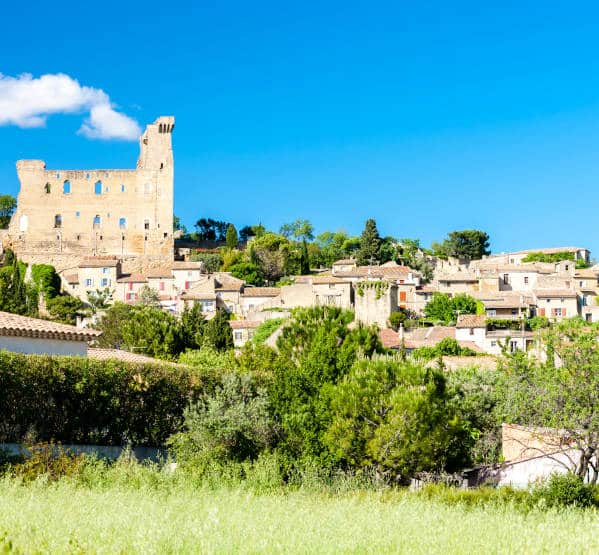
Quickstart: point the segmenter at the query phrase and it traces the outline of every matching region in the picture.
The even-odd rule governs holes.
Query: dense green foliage
[[[27,356],[0,351],[0,440],[5,441],[19,441],[27,434],[32,434],[40,440],[53,440],[70,443],[121,445],[131,442],[136,445],[162,445],[170,435],[179,430],[185,407],[211,386],[210,381],[197,371],[170,366],[128,364],[121,361],[100,361],[82,357]]]
[[[484,256],[490,254],[489,245],[489,235],[485,232],[478,230],[463,230],[461,231],[454,231],[449,233],[447,238],[441,244],[435,243],[432,246],[434,253],[441,258],[454,257],[461,257],[473,260],[481,259]]]
[[[217,252],[196,252],[191,255],[190,259],[191,261],[202,262],[206,271],[210,273],[215,272],[220,270],[223,263],[222,256]]]
[[[425,314],[427,318],[435,322],[440,322],[444,324],[456,323],[458,315],[463,314],[476,314],[477,310],[476,300],[472,297],[466,294],[459,294],[452,297],[446,294],[437,292],[433,294],[432,300],[427,303],[424,309]]]
[[[378,472],[396,481],[405,482],[418,471],[455,471],[467,464],[470,436],[451,402],[451,398],[441,371],[393,358],[376,358],[372,360],[360,360],[332,391],[331,398],[333,417],[331,425],[326,435],[325,443],[339,460],[351,466],[374,466]]]
[[[264,321],[260,325],[256,330],[252,338],[252,342],[257,345],[263,344],[281,325],[285,319],[279,318],[273,318]]]
[[[233,224],[229,224],[227,228],[226,237],[226,246],[230,249],[234,249],[238,247],[239,240],[237,230]]]
[[[412,351],[412,357],[416,358],[416,359],[429,360],[445,356],[476,356],[477,353],[473,350],[467,347],[462,347],[455,338],[446,337],[434,346],[430,347],[420,347]]]
[[[61,288],[61,282],[60,277],[53,266],[45,264],[33,264],[31,270],[31,278],[34,284],[40,293],[43,293],[46,299],[50,299],[57,296],[60,292]]]
[[[561,252],[553,253],[549,254],[541,252],[532,252],[526,255],[522,260],[523,263],[534,262],[554,263],[562,261],[571,260],[575,260],[574,253],[565,251]]]
[[[66,295],[53,297],[46,301],[46,307],[52,319],[71,325],[75,325],[77,322],[77,317],[83,315],[83,303],[79,298]]]
[[[11,217],[15,210],[17,206],[17,202],[15,198],[10,195],[0,195],[0,229],[7,229],[9,225]]]
[[[98,340],[99,346],[126,350],[168,360],[175,360],[185,349],[197,349],[204,345],[213,347],[219,350],[230,348],[233,344],[232,331],[228,323],[229,317],[225,311],[218,310],[211,321],[206,321],[201,312],[200,305],[185,309],[180,319],[157,307],[144,305],[130,305],[117,302],[102,314],[95,327],[103,333]]]

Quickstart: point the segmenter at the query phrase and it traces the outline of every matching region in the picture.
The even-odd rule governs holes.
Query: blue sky
[[[97,138],[105,134],[100,122],[87,133],[77,133],[98,103],[144,126],[160,115],[175,115],[175,210],[190,228],[199,217],[225,219],[239,226],[261,222],[272,229],[300,217],[310,219],[318,231],[340,229],[359,234],[367,217],[375,217],[382,235],[420,238],[425,246],[454,229],[477,228],[488,231],[495,252],[538,246],[581,245],[599,253],[594,214],[599,202],[599,9],[594,3],[502,2],[493,7],[481,2],[157,2],[32,2],[3,6],[3,31],[0,37],[0,74],[14,78],[29,72],[34,78],[61,73],[96,91],[72,113],[52,113],[42,127],[24,127],[2,112],[2,90],[0,85],[0,191],[15,194],[19,191],[14,162],[20,158],[45,159],[49,168],[133,168],[138,150],[137,142]],[[98,98],[97,88],[110,97]]]

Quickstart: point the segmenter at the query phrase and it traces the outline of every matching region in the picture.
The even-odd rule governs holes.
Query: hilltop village
[[[235,231],[233,243],[213,233],[196,242],[184,237],[182,231],[173,229],[174,167],[171,139],[174,126],[174,117],[161,117],[147,127],[140,139],[140,154],[135,170],[71,170],[47,169],[42,160],[18,160],[17,171],[21,185],[17,205],[7,230],[2,231],[2,245],[27,265],[42,264],[54,267],[60,279],[61,294],[80,299],[83,307],[103,293],[107,306],[115,302],[135,305],[150,297],[165,311],[178,316],[196,304],[207,321],[220,311],[229,314],[235,348],[243,347],[263,322],[274,319],[280,323],[297,307],[332,306],[353,311],[356,322],[377,327],[384,347],[409,351],[422,347],[434,347],[444,339],[453,338],[464,351],[498,356],[504,351],[531,351],[534,346],[534,331],[529,324],[545,319],[548,324],[578,315],[588,323],[599,321],[597,297],[599,266],[591,266],[590,251],[582,247],[537,248],[510,253],[482,254],[477,260],[451,253],[441,256],[411,243],[409,254],[401,240],[389,242],[393,252],[382,264],[375,249],[366,264],[359,264],[359,240],[347,258],[332,260],[330,264],[310,265],[309,259],[298,266],[300,272],[277,279],[240,279],[238,272],[220,271],[209,261],[227,249],[240,259],[243,250],[256,258],[254,246],[270,234],[269,254],[274,258],[288,256],[283,241],[294,229],[282,234],[249,230],[241,240]],[[466,298],[471,302],[442,315],[436,314],[432,302],[436,296],[446,300]],[[97,313],[92,320],[81,315],[76,322],[83,329],[98,319]]]

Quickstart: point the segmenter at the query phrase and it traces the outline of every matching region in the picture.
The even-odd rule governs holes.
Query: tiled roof
[[[380,338],[383,346],[389,349],[394,348],[398,348],[402,345],[399,337],[399,333],[391,329],[381,329],[379,332]]]
[[[405,340],[404,342],[406,348],[413,349],[421,347],[429,347],[434,346],[443,339],[448,338],[455,338],[455,328],[448,326],[432,326],[434,327],[416,328],[405,332],[404,336]]]
[[[534,291],[535,297],[546,298],[573,298],[577,297],[576,292],[570,290],[564,289],[548,289],[544,290],[538,289]]]
[[[176,271],[179,270],[201,270],[204,268],[204,264],[202,262],[180,261],[175,261],[172,265],[172,270]]]
[[[316,276],[311,279],[313,285],[330,284],[337,284],[352,283],[348,281],[338,277],[332,276]]]
[[[116,349],[89,348],[87,352],[89,358],[100,360],[105,360],[114,359],[126,362],[133,363],[173,364],[165,361],[160,360],[147,356],[122,350]]]
[[[350,270],[335,272],[335,277],[359,278],[363,277],[382,278],[404,278],[409,274],[420,275],[418,272],[406,266],[398,266],[387,267],[383,266],[359,266]]]
[[[281,295],[281,289],[276,287],[245,287],[242,296],[247,297],[275,297]]]
[[[79,278],[77,274],[70,274],[64,276],[65,281],[70,284],[75,284],[79,283]]]
[[[0,312],[0,335],[52,339],[56,339],[76,341],[89,341],[101,335],[100,331],[84,328],[78,328],[74,326],[19,315],[6,312]]]
[[[244,281],[235,277],[228,273],[219,272],[212,274],[215,281],[215,289],[225,291],[240,291],[245,283]]]
[[[143,275],[139,274],[123,274],[117,279],[117,283],[146,283],[147,279]]]
[[[461,368],[474,366],[482,369],[493,370],[497,368],[497,359],[492,356],[478,356],[474,357],[470,356],[443,356],[442,359],[445,366],[448,370],[453,370]]]
[[[210,277],[205,277],[200,281],[194,283],[191,288],[182,292],[180,296],[184,299],[207,300],[213,300],[216,298],[215,289],[214,278]]]
[[[260,321],[238,320],[229,320],[229,324],[232,329],[240,329],[255,328],[259,327],[261,323]]]
[[[486,327],[486,315],[464,314],[458,316],[458,320],[455,328],[479,328]]]
[[[84,268],[109,267],[116,267],[119,263],[118,259],[114,258],[106,258],[86,257],[79,263],[79,267]]]
[[[357,264],[355,259],[341,259],[334,262],[333,261],[333,265],[348,265],[352,264],[355,265]]]
[[[456,273],[440,275],[437,279],[437,281],[450,282],[477,282],[478,278],[474,274],[465,272],[454,272]]]

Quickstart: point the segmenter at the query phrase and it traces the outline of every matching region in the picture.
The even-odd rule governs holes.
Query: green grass
[[[449,505],[404,492],[317,493],[313,491],[282,489],[260,494],[241,488],[200,489],[192,486],[187,479],[162,475],[150,479],[133,475],[88,485],[67,480],[51,483],[41,480],[24,484],[12,478],[0,479],[0,539],[0,552],[11,547],[18,552],[62,553],[66,552],[129,553],[442,553],[599,553],[599,516],[595,510],[519,511],[512,507]]]

